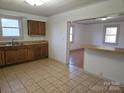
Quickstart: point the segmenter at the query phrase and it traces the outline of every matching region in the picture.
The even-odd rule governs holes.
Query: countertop
[[[92,45],[88,44],[84,44],[80,46],[82,47],[80,48],[84,48],[85,50],[85,48],[90,49],[100,50],[105,51],[117,52],[121,52],[124,53],[124,48],[118,48],[105,46]]]
[[[26,45],[27,47],[30,46],[40,44],[48,44],[48,42],[46,41],[37,41],[39,42],[31,41],[33,42],[29,41],[31,42],[21,42],[20,44],[20,41],[18,45],[4,44],[6,45],[2,44],[4,45],[0,45],[0,49],[4,49],[15,48],[13,49],[18,48],[24,48]]]

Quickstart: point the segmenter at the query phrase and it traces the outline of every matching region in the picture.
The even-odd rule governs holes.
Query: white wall
[[[34,37],[28,36],[28,32],[27,29],[28,31],[27,26],[27,21],[28,19],[33,20],[43,21],[46,22],[47,20],[47,18],[46,17],[33,15],[24,13],[11,11],[0,9],[0,15],[2,15],[13,16],[22,18],[22,27],[24,38],[22,39],[27,41],[28,39],[28,41],[35,40],[43,40],[47,38],[44,36],[36,36]]]
[[[103,78],[104,77],[113,81],[114,81],[124,84],[124,55],[123,53],[113,52],[103,51],[97,50],[85,49],[84,56],[84,70],[97,75],[103,74]]]
[[[66,63],[66,57],[67,49],[66,51],[67,43],[67,23],[68,21],[72,21],[76,20],[92,18],[108,15],[113,13],[117,13],[124,12],[124,1],[122,0],[111,0],[107,1],[100,3],[92,5],[82,8],[71,11],[56,15],[52,16],[48,18],[48,31],[47,35],[48,33],[49,44],[50,50],[49,48],[50,53],[49,53],[51,58],[55,59],[61,62]]]
[[[112,23],[107,23],[93,24],[89,25],[91,24],[87,25],[86,31],[87,30],[90,41],[90,44],[101,45],[102,47],[102,45],[106,46],[110,46],[115,47],[124,48],[124,41],[123,43],[124,39],[124,22],[110,22]],[[103,43],[104,31],[104,25],[113,25],[111,24],[116,24],[120,25],[119,38],[119,40],[118,45],[108,45]]]
[[[124,48],[124,41],[123,43],[124,39],[124,22],[112,22],[110,23],[106,23],[90,24],[85,25],[83,24],[73,24],[74,26],[73,25],[74,29],[73,28],[74,32],[74,36],[73,40],[74,39],[73,43],[70,43],[70,48],[71,50],[75,49],[79,49],[80,48],[82,44],[90,44],[104,46],[102,45],[107,46],[115,47]],[[120,25],[119,38],[119,40],[118,45],[113,45],[105,44],[103,43],[104,35],[104,26],[107,25],[113,25],[111,24],[116,24]]]

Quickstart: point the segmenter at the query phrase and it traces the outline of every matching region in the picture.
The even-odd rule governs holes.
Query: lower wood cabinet
[[[32,45],[18,46],[12,46],[8,48],[4,48],[6,49],[2,51],[0,51],[0,66],[13,64],[18,63],[20,63],[28,61],[40,59],[49,57],[48,56],[48,44],[34,44]]]
[[[32,45],[30,46],[28,46],[28,60],[34,60],[34,49]]]
[[[45,44],[41,46],[41,57],[43,58],[47,58],[48,56],[48,45]]]
[[[37,59],[46,58],[48,57],[48,45],[46,44],[38,44],[33,46],[29,48],[28,49],[28,54],[31,61],[32,57],[33,59]]]
[[[21,48],[23,49],[20,48],[18,49],[10,49],[5,51],[5,60],[6,64],[11,64],[23,62],[28,60],[27,57],[28,53],[27,52],[27,48]]]
[[[38,46],[34,46],[34,58],[36,59],[38,59],[42,58],[42,49],[41,45],[36,45]]]
[[[23,62],[28,60],[28,51],[27,53],[28,49],[26,48],[22,48],[24,49],[18,49],[16,52],[17,55],[16,62],[20,62],[18,63]]]
[[[0,66],[1,66],[5,65],[4,56],[4,51],[0,51]]]
[[[17,57],[16,52],[18,50],[14,49],[13,50],[9,50],[5,51],[5,62],[8,66],[8,64],[12,64],[16,63],[17,58],[16,60]]]

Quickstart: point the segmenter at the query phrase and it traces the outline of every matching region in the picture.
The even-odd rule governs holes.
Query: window
[[[70,26],[70,28],[69,32],[70,30],[69,34],[69,38],[70,42],[73,42],[73,28],[74,27]]]
[[[118,37],[119,39],[118,35],[119,29],[119,25],[113,25],[109,26],[105,26],[105,30],[104,43],[109,44],[117,44],[118,42]]]
[[[16,37],[17,38],[21,36],[21,32],[20,29],[21,31],[20,24],[20,20],[18,19],[2,18],[0,18],[0,35],[4,38],[8,38],[6,37],[11,38],[15,37],[14,38]]]

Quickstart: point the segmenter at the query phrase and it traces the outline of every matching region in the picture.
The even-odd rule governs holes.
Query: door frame
[[[70,27],[72,22],[70,21],[68,21],[67,24],[67,40],[66,45],[67,43],[66,52],[66,63],[68,67],[69,65],[69,61],[70,49],[70,44],[69,39]]]

